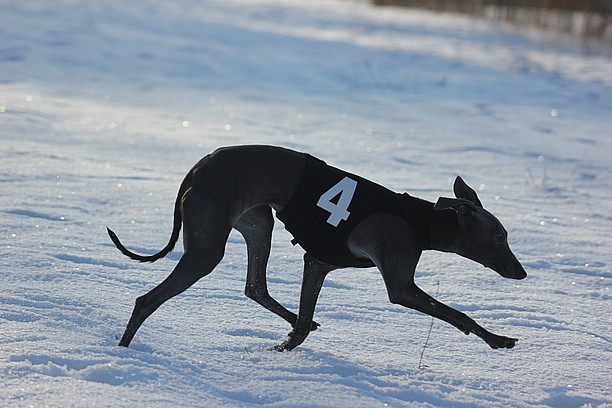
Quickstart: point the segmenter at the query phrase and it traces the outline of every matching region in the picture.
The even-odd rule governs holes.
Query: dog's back
[[[255,146],[235,146],[219,148],[199,161],[190,172],[193,176],[191,188],[205,194],[228,194],[227,199],[235,204],[239,213],[258,205],[267,204],[273,207],[276,211],[280,211],[290,199],[294,192],[305,165],[305,154],[280,147],[257,145]]]

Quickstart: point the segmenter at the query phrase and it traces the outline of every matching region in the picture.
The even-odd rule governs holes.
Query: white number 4
[[[337,227],[341,220],[347,220],[350,214],[348,208],[352,200],[357,184],[357,182],[348,177],[344,177],[344,178],[320,196],[317,206],[329,212],[330,216],[327,220],[328,223],[335,227]],[[335,204],[332,200],[339,195],[340,196]]]

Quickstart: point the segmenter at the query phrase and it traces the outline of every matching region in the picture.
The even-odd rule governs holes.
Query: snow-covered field
[[[520,34],[508,27],[448,15],[396,9],[375,9],[364,3],[345,0],[187,0],[167,2],[103,0],[0,0],[0,406],[130,406],[403,407],[612,406],[611,264],[612,256],[612,60],[609,54],[535,32]],[[432,318],[389,303],[379,273],[373,269],[336,271],[327,278],[315,317],[322,325],[300,348],[283,354],[266,350],[284,339],[291,327],[244,296],[245,246],[239,234],[231,235],[224,261],[215,272],[163,306],[145,323],[128,349],[116,347],[136,299],[165,278],[180,256],[180,249],[155,264],[138,264],[121,255],[107,237],[105,227],[110,225],[131,249],[152,254],[168,242],[175,193],[184,174],[199,158],[220,146],[247,143],[277,144],[309,152],[392,188],[431,200],[451,193],[451,182],[458,173],[479,190],[482,201],[508,227],[511,245],[530,276],[522,281],[505,280],[492,271],[451,254],[425,253],[416,281],[438,299],[466,313],[493,332],[521,339],[513,350],[491,350],[483,341],[436,320],[426,344]],[[301,272],[301,251],[277,222],[269,276],[271,294],[290,309],[297,310]]]

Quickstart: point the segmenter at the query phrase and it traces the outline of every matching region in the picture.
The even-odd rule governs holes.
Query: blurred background
[[[527,27],[534,27],[575,34],[582,36],[612,40],[611,16],[612,0],[463,0],[459,1],[449,0],[371,0],[377,6],[400,6],[433,10],[466,13],[489,19],[509,22]]]

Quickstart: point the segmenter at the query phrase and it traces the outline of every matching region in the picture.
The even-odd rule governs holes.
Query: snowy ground
[[[612,406],[611,266],[612,262],[612,57],[537,32],[520,35],[509,28],[454,16],[394,9],[377,9],[353,1],[189,0],[166,2],[104,0],[0,0],[0,386],[0,406],[132,406],[401,407]],[[155,264],[140,265],[122,256],[109,241],[104,226],[111,226],[132,250],[151,253],[164,246],[170,233],[172,207],[180,180],[197,159],[222,145],[266,142],[303,150],[393,188],[431,200],[449,194],[456,173],[478,188],[483,203],[508,227],[512,247],[530,275],[524,281],[511,281],[457,256],[428,252],[421,261],[417,283],[444,302],[469,314],[490,331],[521,339],[513,350],[492,350],[475,336],[467,336],[436,320],[419,369],[431,318],[388,303],[380,275],[374,270],[341,270],[328,276],[315,317],[323,326],[291,353],[278,353],[265,350],[283,340],[290,326],[243,296],[246,247],[238,234],[232,234],[223,263],[217,271],[157,311],[140,330],[129,349],[116,347],[136,298],[166,277],[180,256],[180,249]],[[301,253],[278,222],[269,274],[271,293],[291,310],[297,308],[301,270]]]

